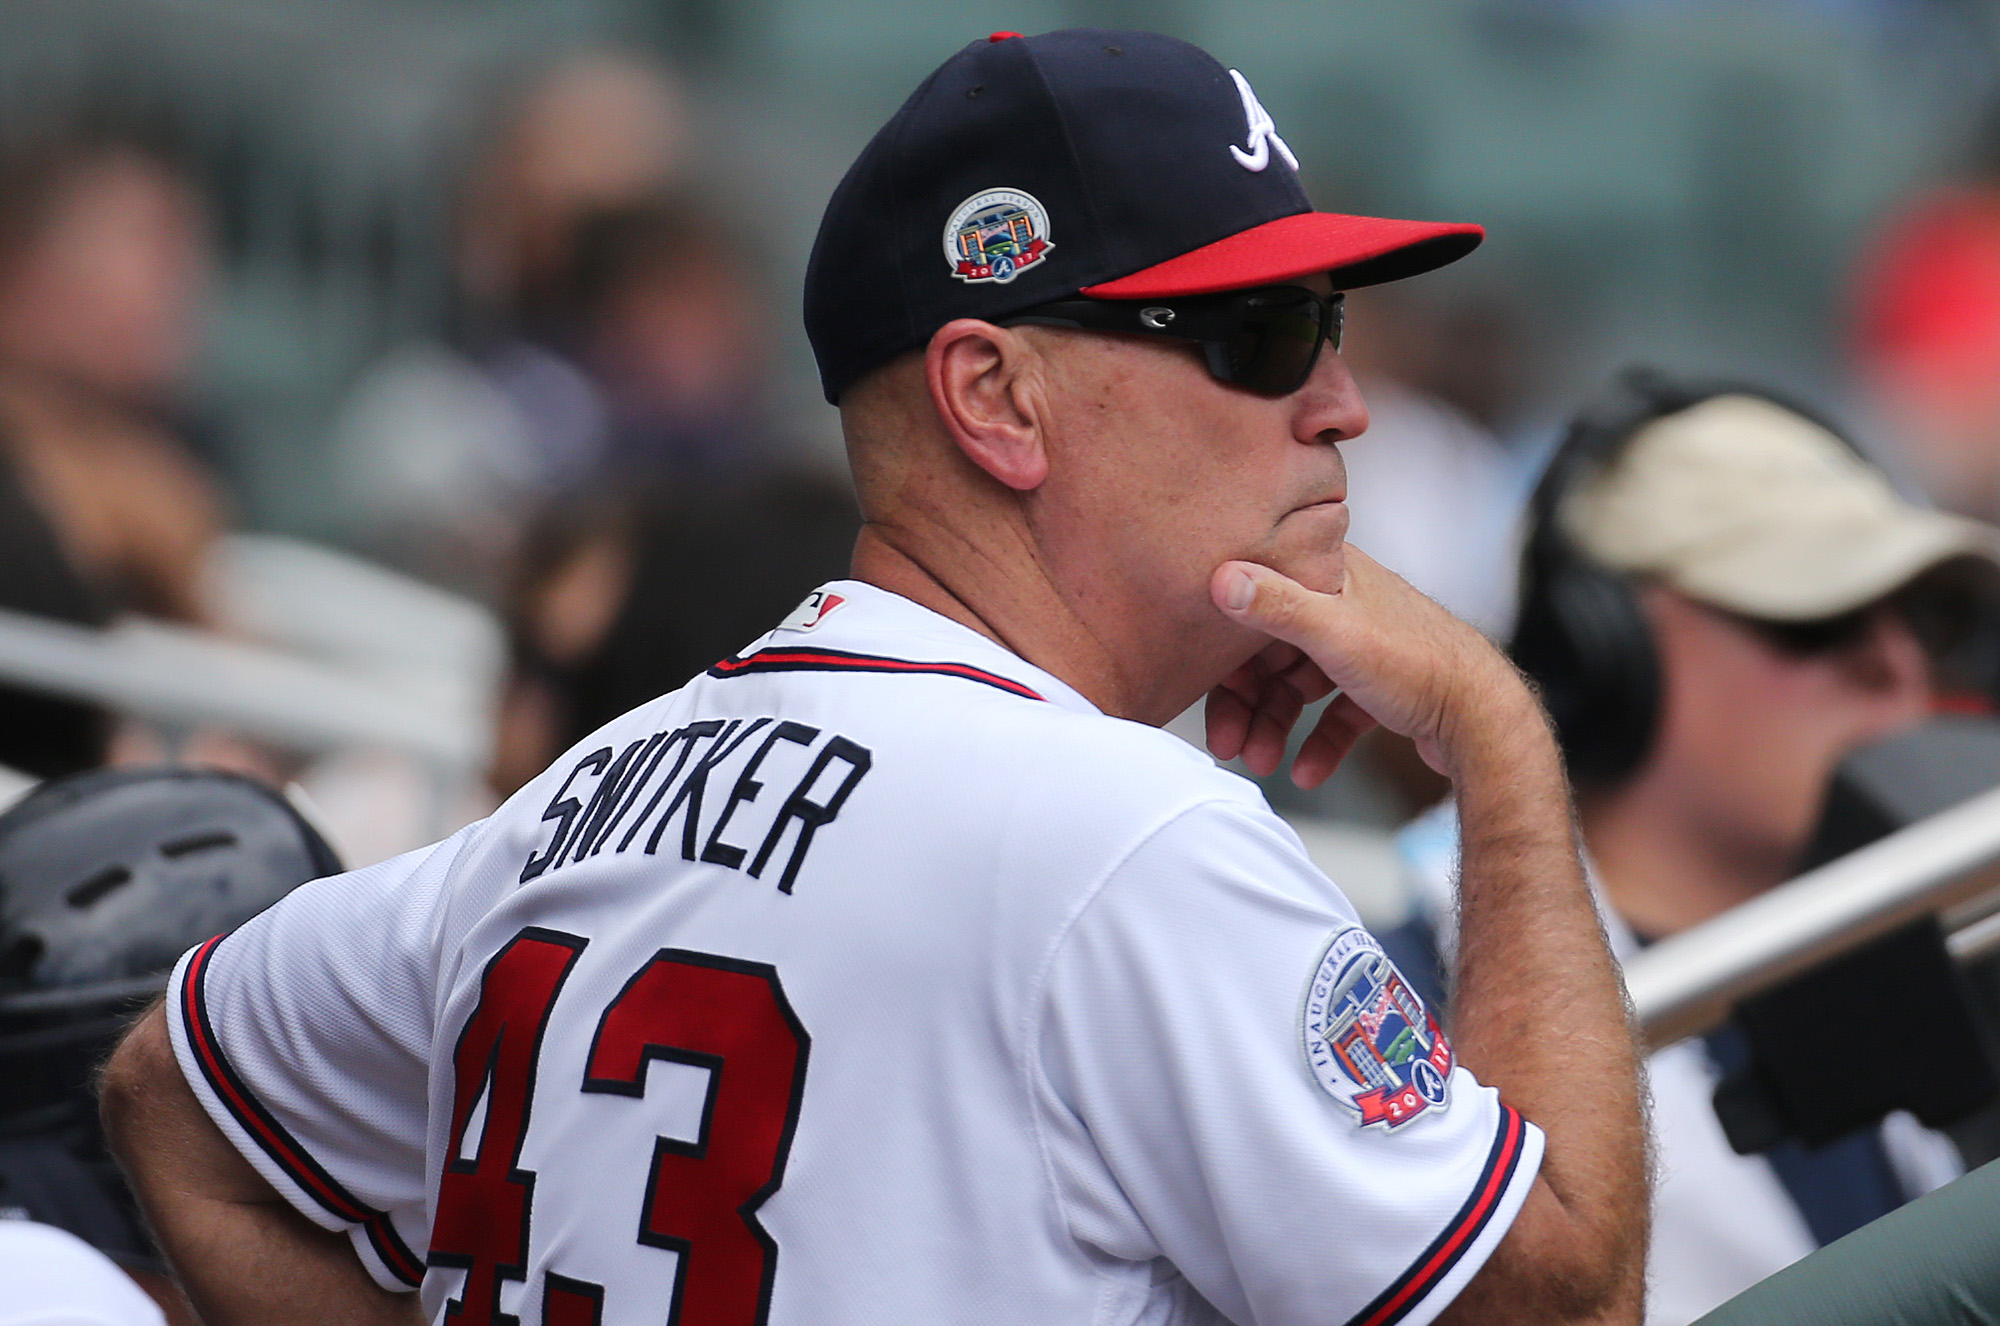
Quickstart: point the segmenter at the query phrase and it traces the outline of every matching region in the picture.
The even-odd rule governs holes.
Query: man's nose
[[[1358,437],[1369,426],[1369,413],[1358,386],[1341,357],[1329,349],[1323,351],[1308,380],[1295,395],[1294,436],[1304,444],[1332,444]]]

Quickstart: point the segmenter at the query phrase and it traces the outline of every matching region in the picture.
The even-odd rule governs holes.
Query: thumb
[[[1218,609],[1233,620],[1285,642],[1303,647],[1315,622],[1325,617],[1333,608],[1332,597],[1314,592],[1279,572],[1252,562],[1233,561],[1222,564],[1211,577],[1211,597]]]

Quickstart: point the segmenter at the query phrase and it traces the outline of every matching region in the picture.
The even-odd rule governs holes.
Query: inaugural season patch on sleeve
[[[1356,1115],[1360,1125],[1394,1130],[1432,1111],[1442,1113],[1448,1106],[1453,1053],[1437,1021],[1368,931],[1352,924],[1336,932],[1320,960],[1307,991],[1303,1022],[1304,1052],[1311,1071],[1326,1091]]]

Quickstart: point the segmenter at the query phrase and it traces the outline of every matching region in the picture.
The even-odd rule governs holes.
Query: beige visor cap
[[[1822,427],[1771,402],[1747,395],[1724,395],[1661,419],[1637,431],[1608,466],[1584,477],[1565,498],[1557,517],[1572,544],[1613,571],[1652,577],[1712,606],[1769,621],[1806,621],[1835,616],[1873,602],[1942,561],[1971,554],[2000,564],[2000,528],[1912,505],[1898,495],[1883,474]]]

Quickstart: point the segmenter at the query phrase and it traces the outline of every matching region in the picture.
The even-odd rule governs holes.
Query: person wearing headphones
[[[1582,835],[1614,949],[1620,956],[1709,919],[1791,878],[1811,837],[1830,778],[1843,756],[1991,686],[1972,666],[1966,625],[2000,588],[2000,529],[1909,504],[1848,439],[1807,413],[1756,389],[1630,373],[1574,422],[1532,498],[1513,656],[1542,689],[1576,786]],[[1903,1114],[1817,1150],[1789,1141],[1753,1157],[1733,1152],[1711,1105],[1716,1082],[1748,1054],[1735,1031],[1663,1049],[1650,1060],[1657,1176],[1648,1314],[1650,1326],[1686,1323],[1760,1279],[1956,1175],[1960,1162],[1947,1141]],[[1452,813],[1448,804],[1408,826],[1398,840],[1418,901],[1416,919],[1383,940],[1404,971],[1437,972],[1436,954],[1451,950]]]

